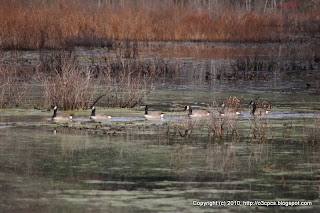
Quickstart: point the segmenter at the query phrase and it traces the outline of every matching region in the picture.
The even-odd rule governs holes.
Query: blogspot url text
[[[192,205],[193,204],[195,206],[282,206],[286,207],[301,206],[312,206],[312,202],[310,201],[261,201],[263,200],[255,201],[244,201],[230,200],[228,201],[193,201]]]

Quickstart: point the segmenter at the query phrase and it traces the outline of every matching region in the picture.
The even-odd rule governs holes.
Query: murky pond
[[[30,109],[0,110],[0,209],[6,212],[249,212],[289,211],[294,212],[318,212],[320,208],[320,115],[318,109],[320,96],[318,94],[319,64],[313,63],[311,69],[298,69],[310,64],[309,59],[315,51],[307,45],[295,46],[280,46],[276,44],[257,45],[187,44],[155,43],[141,49],[140,58],[163,57],[167,60],[178,60],[183,71],[173,78],[157,82],[154,89],[146,98],[151,111],[161,110],[165,112],[165,119],[145,120],[143,116],[144,110],[142,106],[131,109],[104,108],[100,106],[100,112],[107,112],[113,116],[111,119],[92,123],[89,118],[90,110],[74,111],[74,121],[65,123],[51,123],[52,112]],[[292,64],[293,58],[300,63],[293,69],[281,70],[277,69],[267,72],[265,77],[253,80],[229,78],[230,70],[223,70],[235,60],[247,55],[253,55],[269,61],[271,57],[280,57]],[[210,110],[215,113],[219,112],[218,103],[227,100],[229,96],[241,97],[241,115],[235,118],[223,118],[214,115],[204,119],[190,119],[183,110],[185,105],[190,105],[195,109],[211,106]],[[248,104],[250,100],[257,98],[270,102],[273,106],[268,115],[259,117],[251,116]],[[92,55],[106,54],[115,55],[108,50],[78,48],[77,53],[82,60],[91,60]],[[37,52],[20,52],[20,58],[25,57],[31,65],[37,58]],[[204,206],[198,206],[206,201],[223,201],[219,204],[211,202]],[[299,202],[297,206],[287,207],[289,201]],[[37,102],[35,97],[27,97],[28,102]],[[220,79],[216,77],[218,72],[223,72]],[[242,201],[250,201],[252,206]],[[219,130],[224,133],[219,136]]]

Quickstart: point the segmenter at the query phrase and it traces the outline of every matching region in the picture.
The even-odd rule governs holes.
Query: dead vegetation
[[[252,141],[254,142],[258,142],[263,143],[267,141],[270,131],[269,120],[264,118],[261,118],[257,116],[255,116],[251,119],[249,119],[250,125],[252,132],[251,137],[252,135]]]
[[[303,130],[303,142],[313,147],[319,148],[320,146],[320,132],[319,117],[317,116],[310,120],[308,119],[309,120],[304,119],[304,124],[302,128]],[[308,121],[308,125],[307,126],[306,121]]]
[[[103,62],[91,65],[82,65],[77,59],[73,52],[61,51],[57,51],[40,57],[41,62],[37,67],[37,72],[41,83],[44,88],[45,102],[50,105],[59,105],[63,110],[72,109],[84,109],[89,108],[90,104],[94,99],[94,94],[100,95],[104,94],[103,101],[103,106],[114,107],[127,107],[131,108],[145,103],[146,95],[153,89],[153,83],[160,77],[174,76],[179,73],[181,69],[179,65],[170,62],[158,59],[141,60],[131,57],[122,57],[123,52],[116,58],[111,58],[105,57]],[[131,55],[131,50],[128,54]]]
[[[154,89],[153,84],[163,77],[174,76],[178,74],[181,69],[179,65],[175,66],[175,62],[165,62],[164,60],[152,59],[137,60],[133,58],[126,58],[118,57],[112,60],[107,59],[104,64],[96,65],[93,72],[97,81],[99,82],[99,91],[104,94],[106,94],[105,101],[105,105],[112,107],[127,107],[131,108],[140,105],[144,104],[147,94]]]
[[[114,40],[137,40],[144,41],[148,40],[165,41],[220,41],[255,42],[289,40],[291,35],[298,33],[316,34],[319,30],[319,4],[310,4],[299,10],[286,11],[277,9],[269,10],[244,10],[235,6],[223,7],[216,5],[208,7],[192,8],[189,3],[185,5],[174,3],[177,1],[167,1],[165,5],[162,1],[143,2],[121,1],[121,3],[113,2],[103,4],[91,1],[61,0],[50,1],[45,3],[41,1],[33,0],[27,2],[19,1],[1,2],[0,13],[0,46],[7,49],[30,49],[53,48],[65,48],[79,45],[86,46],[98,46],[112,48]]]
[[[16,107],[20,105],[24,96],[25,96],[28,91],[30,87],[31,86],[27,83],[28,79],[28,75],[25,72],[21,71],[9,66],[7,66],[3,63],[6,59],[7,56],[3,53],[1,53],[0,60],[0,108],[6,108],[10,106],[14,106]]]
[[[150,90],[150,86],[154,81],[156,77],[160,74],[160,70],[156,69],[156,67],[144,62],[137,61],[128,59],[120,59],[120,58],[115,61],[107,61],[106,66],[98,66],[99,71],[100,73],[98,77],[100,80],[101,85],[101,89],[106,96],[107,102],[106,101],[107,106],[134,107],[138,105],[142,105],[145,101],[146,96]]]
[[[227,80],[234,83],[238,81],[244,80],[255,81],[264,81],[266,82],[274,80],[275,76],[275,73],[285,74],[291,72],[313,71],[319,69],[319,62],[316,57],[316,54],[313,56],[303,60],[297,58],[295,54],[288,56],[288,59],[284,60],[283,58],[272,55],[266,58],[262,58],[256,54],[255,52],[253,56],[246,56],[244,57],[240,56],[234,60],[230,60],[228,64],[223,64],[217,65],[212,72],[207,71],[205,75],[205,79],[208,83],[213,80]],[[281,78],[281,76],[277,76],[277,78]],[[245,52],[244,52],[244,54],[250,54]]]
[[[208,134],[210,137],[212,133],[216,139],[222,139],[223,136],[225,131],[225,118],[212,116],[208,124]]]
[[[261,101],[256,101],[256,104],[257,108],[268,109],[272,109],[272,104],[267,102],[268,101],[263,100]]]
[[[228,110],[235,113],[236,112],[240,112],[241,110],[241,102],[238,98],[234,96],[230,96],[227,101],[223,103],[223,106],[227,112]]]
[[[235,172],[239,171],[239,164],[240,164],[236,150],[234,146],[223,146],[219,145],[216,143],[214,144],[208,143],[205,152],[206,173],[221,174],[225,174],[223,175],[228,176]]]
[[[175,137],[177,133],[183,138],[189,138],[191,137],[194,130],[195,126],[197,122],[190,119],[187,120],[189,121],[183,122],[182,126],[181,124],[174,124],[174,135]]]
[[[64,110],[83,109],[88,108],[95,92],[95,83],[93,80],[93,75],[90,71],[89,67],[85,66],[84,67],[78,66],[75,58],[73,54],[64,52],[52,53],[48,58],[43,59],[37,70],[40,81],[44,89],[45,100],[48,105],[56,105]]]

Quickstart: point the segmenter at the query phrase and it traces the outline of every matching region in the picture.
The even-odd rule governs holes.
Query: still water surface
[[[242,80],[231,82],[226,79],[205,81],[206,72],[215,73],[216,64],[224,64],[246,54],[257,54],[262,58],[270,59],[270,51],[276,51],[276,56],[291,60],[289,52],[296,51],[296,59],[305,63],[313,52],[306,47],[280,47],[273,44],[246,47],[222,46],[218,43],[213,47],[201,44],[191,47],[185,44],[175,45],[153,45],[140,53],[140,57],[165,57],[183,62],[182,71],[174,80],[155,84],[155,90],[146,98],[153,110],[166,111],[166,119],[146,122],[143,118],[143,107],[132,110],[120,109],[110,109],[114,119],[95,124],[90,123],[88,117],[90,112],[75,112],[75,121],[67,127],[89,126],[95,131],[62,128],[48,121],[52,113],[32,111],[1,111],[0,118],[0,209],[6,212],[249,212],[319,212],[320,184],[320,154],[319,145],[311,144],[312,140],[319,141],[319,122],[317,86],[320,72],[315,64],[315,70],[297,71],[288,70],[284,72],[276,71],[267,73],[269,80],[246,81]],[[214,104],[227,99],[230,95],[240,97],[244,100],[242,114],[239,118],[228,122],[237,125],[238,136],[236,138],[226,126],[226,134],[220,140],[208,133],[209,119],[190,121],[182,110],[185,104],[191,105],[195,108],[205,108],[207,104]],[[193,205],[193,201],[312,201],[312,206],[285,207],[247,206],[212,206],[202,207]],[[247,102],[258,97],[273,104],[273,108],[268,116],[256,119],[250,115]],[[78,54],[83,58],[100,53],[103,50],[87,50],[80,48]],[[189,125],[193,126],[192,136],[181,138],[176,129],[183,130]],[[35,54],[28,52],[23,52],[32,62]],[[305,88],[306,82],[312,84],[311,88]],[[41,129],[39,123],[46,127]]]

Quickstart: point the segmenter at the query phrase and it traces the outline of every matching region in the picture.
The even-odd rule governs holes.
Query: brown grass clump
[[[273,108],[272,107],[272,104],[267,102],[268,101],[258,101],[256,104],[258,108],[269,109]]]
[[[237,142],[240,140],[240,135],[238,131],[238,118],[236,117],[224,117],[212,116],[208,122],[207,125],[208,131],[208,135],[211,136],[211,132],[213,134],[214,138],[215,139],[220,140],[225,136],[223,135],[227,135],[231,134],[232,141]]]
[[[264,100],[260,101],[257,100],[260,98],[256,98],[255,101],[257,108],[266,109],[272,109],[272,104]],[[251,102],[253,101],[252,99]]]
[[[292,33],[309,33],[314,34],[318,32],[320,24],[319,5],[310,6],[303,10],[285,12],[278,10],[264,12],[258,11],[245,11],[237,8],[227,9],[220,9],[210,8],[196,9],[175,4],[171,1],[166,1],[165,7],[159,0],[146,3],[140,2],[122,1],[121,6],[117,2],[100,5],[91,1],[57,0],[46,2],[32,0],[29,4],[22,1],[1,2],[0,13],[0,46],[4,48],[27,49],[54,48],[63,48],[76,45],[87,45],[112,46],[109,40],[121,40],[192,41],[235,41],[240,42],[247,41],[251,42],[276,41],[287,39]]]
[[[234,111],[239,111],[240,109],[240,102],[241,102],[238,98],[234,96],[230,96],[228,99],[228,100],[225,104],[227,108],[232,109],[236,110]]]

